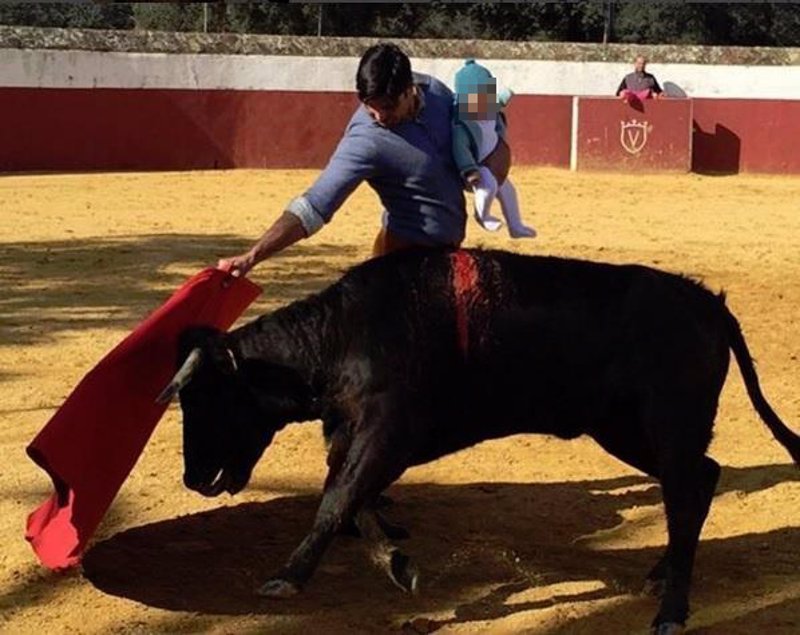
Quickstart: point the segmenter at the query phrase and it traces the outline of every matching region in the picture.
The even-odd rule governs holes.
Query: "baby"
[[[475,219],[487,231],[498,231],[503,223],[489,213],[495,197],[499,200],[502,213],[506,221],[511,238],[536,237],[536,231],[522,223],[515,188],[508,178],[500,185],[490,170],[481,163],[497,146],[501,137],[505,142],[506,118],[502,110],[513,95],[509,89],[497,94],[495,77],[485,68],[469,58],[455,76],[455,94],[456,104],[453,129],[453,157],[462,177],[473,190],[475,197]]]

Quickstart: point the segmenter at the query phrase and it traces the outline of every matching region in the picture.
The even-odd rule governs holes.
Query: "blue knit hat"
[[[462,95],[479,92],[486,92],[486,87],[490,86],[495,87],[496,84],[495,79],[489,70],[483,66],[477,63],[471,58],[466,60],[464,65],[455,75],[455,94]]]

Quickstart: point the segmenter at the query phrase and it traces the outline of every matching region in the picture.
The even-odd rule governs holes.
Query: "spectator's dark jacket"
[[[647,89],[650,89],[653,94],[662,94],[662,90],[654,75],[646,72],[639,72],[635,71],[625,76],[619,86],[616,93],[618,95],[625,89],[636,92]]]

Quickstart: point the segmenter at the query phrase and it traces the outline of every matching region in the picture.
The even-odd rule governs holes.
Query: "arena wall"
[[[0,171],[171,169],[247,167],[322,167],[357,104],[352,92],[357,53],[372,42],[364,39],[286,38],[243,36],[178,36],[56,30],[0,28],[0,111],[5,125],[0,140]],[[800,172],[800,152],[796,146],[800,125],[800,54],[794,49],[738,49],[683,47],[649,47],[650,68],[675,101],[668,106],[647,104],[651,144],[642,152],[620,154],[620,126],[641,124],[644,113],[621,103],[592,97],[612,95],[639,48],[583,45],[411,41],[405,44],[415,69],[442,78],[448,85],[466,55],[484,58],[499,80],[517,93],[508,110],[515,163],[592,169],[657,170],[692,169],[702,172]],[[605,145],[591,141],[601,129]],[[580,136],[594,125],[596,133]]]
[[[748,99],[727,99],[723,100],[705,99],[694,99],[694,129],[692,167],[694,171],[716,173],[759,172],[800,174],[800,100]]]
[[[655,172],[660,171],[687,172],[691,169],[692,146],[692,113],[693,99],[683,99],[651,101],[638,104],[638,109],[615,98],[601,97],[586,97],[577,99],[573,116],[577,124],[573,132],[572,169],[609,170],[624,172]]]

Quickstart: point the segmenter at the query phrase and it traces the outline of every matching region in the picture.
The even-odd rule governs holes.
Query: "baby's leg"
[[[480,176],[480,183],[474,188],[475,202],[475,217],[478,223],[485,229],[489,231],[497,231],[502,225],[502,221],[490,215],[490,209],[498,190],[497,182],[491,171],[487,168],[483,166],[479,168]]]
[[[516,191],[509,178],[497,189],[497,197],[500,202],[502,212],[508,226],[509,233],[512,238],[535,237],[537,232],[534,229],[523,224],[520,214]]]

